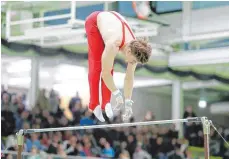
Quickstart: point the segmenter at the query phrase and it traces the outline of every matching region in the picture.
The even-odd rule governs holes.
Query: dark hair
[[[131,41],[129,46],[133,55],[136,57],[137,61],[143,64],[147,63],[148,62],[151,55],[152,48],[149,44],[145,39],[137,39],[132,41]]]

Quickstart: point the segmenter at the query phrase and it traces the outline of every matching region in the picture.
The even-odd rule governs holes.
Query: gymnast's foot
[[[107,103],[105,107],[105,112],[108,118],[111,118],[109,119],[113,118],[113,113],[112,108],[110,103]]]
[[[105,122],[105,120],[103,116],[101,106],[99,105],[97,106],[96,107],[93,112],[95,116],[96,116],[99,121],[104,122]]]

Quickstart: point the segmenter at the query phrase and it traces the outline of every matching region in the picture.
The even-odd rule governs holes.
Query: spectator
[[[31,135],[31,139],[30,139],[27,137],[25,141],[27,150],[27,152],[31,152],[33,146],[35,146],[38,150],[42,150],[42,147],[39,139],[38,138],[38,134],[34,133],[32,134]]]
[[[58,120],[58,127],[68,127],[69,125],[69,120],[64,116],[62,116],[61,119]]]
[[[50,127],[49,126],[48,120],[47,120],[50,116],[50,115],[49,111],[44,109],[42,112],[41,119],[41,127],[46,128]]]
[[[133,159],[151,159],[152,158],[149,153],[142,149],[142,145],[140,144],[138,144],[135,151],[133,155]]]
[[[183,118],[187,118],[196,117],[196,115],[193,111],[192,106],[187,106],[183,115]],[[187,131],[188,133],[187,129],[189,129],[187,127],[191,126],[186,124],[188,123],[184,123],[183,125],[184,129],[183,128],[184,132],[184,136],[187,137]]]
[[[158,137],[156,140],[157,153],[158,155],[156,156],[160,158],[158,159],[167,159],[168,158],[166,152],[166,148],[165,150],[166,147],[164,143],[164,141],[162,137]]]
[[[178,132],[175,127],[175,124],[171,124],[170,128],[168,132],[168,137],[171,138],[178,138]]]
[[[7,138],[6,143],[6,147],[7,149],[11,149],[15,150],[15,148],[16,144],[17,144],[15,135],[9,135]]]
[[[79,94],[80,93],[76,92],[76,96],[71,98],[69,105],[69,110],[70,108],[71,112],[74,107],[76,103],[80,103],[81,105],[82,101],[80,97],[79,98]]]
[[[56,114],[58,110],[59,106],[59,98],[55,91],[53,89],[50,91],[49,98],[50,111],[52,114]]]
[[[105,157],[112,158],[116,155],[115,154],[113,149],[107,141],[106,141],[104,145],[104,149],[102,151],[102,157]]]
[[[40,155],[38,154],[38,150],[36,146],[33,146],[31,150],[32,155],[27,158],[30,159],[41,159]]]
[[[29,112],[25,110],[26,111],[24,111],[19,115],[20,114],[15,115],[16,121],[16,129],[17,131],[23,128],[24,123],[30,123],[30,119],[28,119],[32,117],[30,117],[30,113]]]
[[[73,119],[73,123],[72,121],[73,125],[79,125],[81,117],[82,117],[81,114],[82,113],[81,110],[81,103],[78,102],[77,101],[72,109]],[[84,115],[89,117],[90,116],[92,115],[90,114],[86,115],[88,114]]]
[[[12,113],[14,110],[14,109],[11,103],[10,102],[10,97],[8,93],[6,92],[2,94],[2,99],[1,104],[2,110],[7,109],[9,109]]]
[[[186,136],[189,141],[188,143],[187,140],[178,138],[178,133],[175,129],[174,123],[165,127],[153,126],[142,126],[136,127],[116,128],[102,129],[84,130],[77,132],[73,131],[53,132],[38,134],[29,136],[25,135],[25,150],[29,151],[33,154],[31,158],[37,158],[37,153],[41,154],[43,150],[49,154],[57,154],[67,158],[67,155],[90,156],[94,156],[108,158],[119,158],[123,159],[140,158],[142,157],[147,158],[151,156],[156,159],[177,159],[185,157],[189,159],[192,157],[189,151],[187,149],[188,145],[203,147],[203,136],[202,125],[187,123],[186,127],[187,131]],[[21,128],[28,129],[33,128],[62,127],[81,124],[82,125],[90,125],[97,124],[91,112],[84,108],[82,106],[81,100],[75,99],[73,110],[74,121],[70,121],[66,118],[60,105],[61,101],[58,98],[58,107],[57,111],[42,109],[39,107],[34,107],[31,112],[26,110],[25,107],[22,96],[17,94],[13,95],[6,92],[1,95],[4,97],[1,102],[5,104],[6,109],[2,109],[2,127],[9,127],[6,129],[2,129],[2,133],[5,137],[2,136],[2,148],[6,147],[10,150],[16,151],[17,147],[15,137],[15,129],[19,130]],[[227,157],[229,153],[223,142],[219,141],[220,137],[212,128],[211,133],[210,149],[211,155],[218,155]],[[50,103],[55,103],[54,95],[52,91],[47,99],[52,109],[54,106]],[[148,112],[143,120],[154,120],[154,116],[152,112]],[[118,115],[110,122],[115,123],[121,123],[121,115]],[[225,138],[229,138],[228,131],[219,128],[219,130]],[[187,117],[195,116],[189,108],[187,108]],[[15,112],[8,108],[14,101]],[[130,120],[134,122],[134,118]],[[47,157],[39,157],[43,159]]]
[[[87,153],[86,153],[84,148],[83,147],[81,143],[79,143],[77,147],[78,147],[79,155],[80,156],[87,156]]]
[[[57,147],[57,154],[61,156],[59,157],[66,158],[67,156],[66,152],[65,152],[62,144],[58,144]]]
[[[88,142],[84,144],[84,146],[83,150],[86,156],[93,156],[91,151],[92,149],[91,144],[92,143]]]
[[[124,150],[120,153],[119,158],[122,159],[130,159],[130,155],[129,155],[128,151]]]
[[[70,140],[70,138],[73,134],[72,131],[64,131],[63,140]]]
[[[4,150],[5,148],[5,146],[2,140],[1,141],[1,150]]]
[[[36,106],[40,108],[42,110],[44,110],[51,111],[51,110],[48,98],[46,96],[46,91],[47,90],[43,89],[41,90],[40,91],[38,97],[38,99],[36,103]]]
[[[80,123],[81,126],[86,125],[94,125],[95,123],[95,122],[91,117],[92,113],[88,111],[86,111],[85,114],[85,116],[81,118]]]
[[[175,149],[175,153],[168,158],[169,159],[183,159],[182,154],[181,156],[180,150],[177,146]]]
[[[196,132],[194,123],[186,123],[186,129],[185,138],[188,139],[190,146],[195,146],[197,143],[197,132]]]
[[[60,139],[57,134],[53,134],[53,139],[51,143],[48,148],[47,153],[53,154],[57,154],[59,145],[60,143]]]
[[[6,91],[8,90],[6,90],[4,85],[1,85],[1,99],[3,99],[3,94],[8,92]]]
[[[12,94],[11,97],[11,101],[12,109],[13,113],[16,113],[17,112],[18,104],[17,105],[18,101],[17,103],[17,98],[16,94]]]
[[[5,109],[1,111],[1,126],[3,129],[1,131],[1,135],[4,137],[8,137],[6,136],[13,135],[14,133],[16,128],[14,115],[12,111],[11,112],[10,108],[8,104],[4,106],[5,108]]]
[[[41,144],[44,150],[47,150],[50,144],[50,139],[49,141],[47,133],[42,133],[41,142]]]
[[[151,121],[155,120],[155,117],[152,111],[148,111],[145,116],[144,120],[147,121]]]
[[[21,94],[17,94],[16,96],[17,106],[17,112],[19,116],[26,108],[25,109],[25,104],[23,102],[23,98]]]
[[[76,156],[80,153],[79,152],[77,149],[77,140],[76,136],[71,136],[71,138],[63,143],[63,148],[66,154],[69,155]]]
[[[58,108],[56,113],[55,115],[54,113],[55,117],[60,118],[63,116],[64,116],[64,109],[63,109],[60,107],[61,101],[62,100],[58,99]]]
[[[132,159],[133,157],[133,155],[135,151],[137,144],[136,146],[136,142],[133,135],[129,135],[127,139],[127,149]]]
[[[193,111],[192,106],[187,106],[184,113],[183,117],[185,118],[192,117],[196,117],[196,115]]]

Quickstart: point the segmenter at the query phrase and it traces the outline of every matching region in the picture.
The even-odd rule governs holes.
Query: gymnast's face
[[[137,59],[136,58],[132,53],[130,48],[127,48],[125,52],[125,57],[126,55],[125,60],[127,63],[136,64],[137,63]]]

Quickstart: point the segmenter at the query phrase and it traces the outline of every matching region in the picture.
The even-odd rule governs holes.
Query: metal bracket
[[[20,145],[21,147],[24,143],[24,132],[25,131],[21,130],[17,133],[16,134],[17,138],[17,142],[18,146]]]
[[[210,127],[211,123],[210,120],[207,119],[207,117],[202,117],[201,120],[203,125],[204,141],[204,149],[205,159],[209,159],[210,153],[209,145],[210,131]]]
[[[203,131],[204,135],[209,135],[210,133],[210,124],[211,126],[210,122],[207,117],[202,117],[201,119],[203,126]]]

